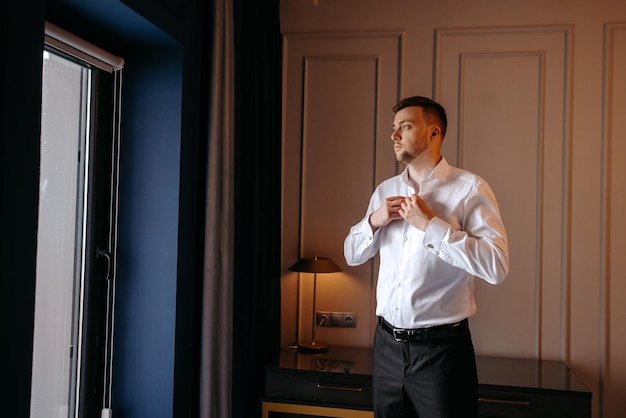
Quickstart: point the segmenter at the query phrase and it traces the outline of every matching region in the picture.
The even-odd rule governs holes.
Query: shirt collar
[[[450,168],[450,166],[446,159],[442,156],[439,162],[430,174],[430,175],[420,181],[419,183],[427,182],[433,180],[437,179],[442,181],[446,178]],[[401,175],[402,179],[404,183],[410,186],[410,182],[408,180],[408,165],[403,171]]]

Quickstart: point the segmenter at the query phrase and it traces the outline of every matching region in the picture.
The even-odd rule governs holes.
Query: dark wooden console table
[[[266,393],[262,401],[262,418],[290,415],[349,418],[373,418],[371,376],[372,352],[370,348],[361,348],[333,346],[326,352],[319,354],[300,353],[293,349],[284,349],[266,368]],[[480,417],[519,418],[534,417],[551,418],[591,418],[591,393],[563,362],[554,361],[477,356],[479,380]]]

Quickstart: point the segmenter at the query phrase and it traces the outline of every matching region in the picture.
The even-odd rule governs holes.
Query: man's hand
[[[385,226],[394,220],[403,219],[399,212],[401,209],[401,204],[405,201],[405,197],[401,196],[393,196],[386,198],[378,209],[371,213],[369,219],[369,223],[372,230],[374,232],[381,227]]]
[[[420,197],[415,194],[403,199],[400,206],[401,206],[398,214],[410,224],[415,227],[423,231],[425,231],[432,219],[435,215],[432,211]]]

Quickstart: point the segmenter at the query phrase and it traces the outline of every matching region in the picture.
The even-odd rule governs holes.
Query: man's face
[[[391,138],[394,142],[394,151],[398,161],[408,164],[423,153],[427,149],[429,144],[428,131],[428,124],[424,117],[423,108],[416,106],[411,106],[398,111],[395,115],[393,125],[393,130]]]

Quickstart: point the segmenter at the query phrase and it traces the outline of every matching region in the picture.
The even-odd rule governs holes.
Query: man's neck
[[[417,158],[413,160],[407,164],[408,170],[409,180],[414,183],[417,184],[426,178],[430,176],[442,158],[442,154],[422,154]]]

